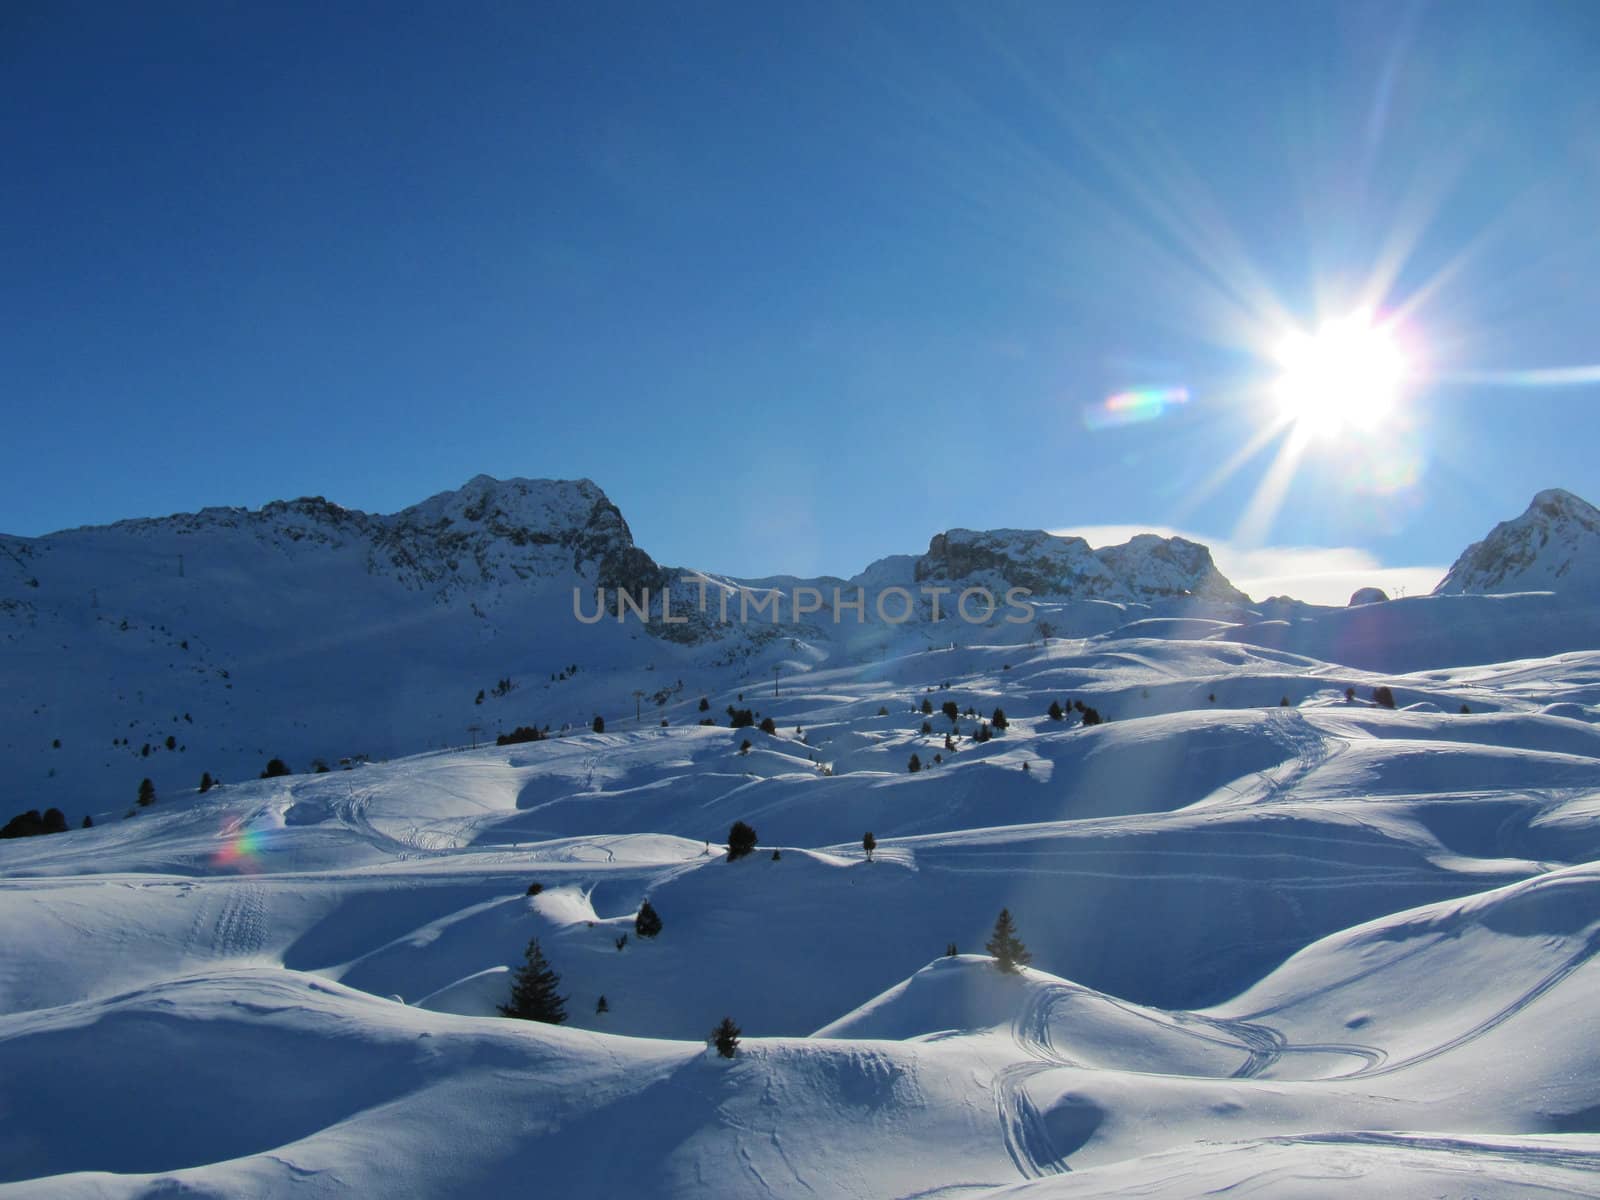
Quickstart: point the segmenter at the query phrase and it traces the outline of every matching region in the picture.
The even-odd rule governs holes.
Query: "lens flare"
[[[1086,428],[1094,431],[1156,420],[1172,407],[1187,403],[1190,398],[1189,390],[1184,387],[1135,389],[1112,395],[1099,404],[1085,408],[1083,417]]]
[[[264,847],[265,835],[259,830],[243,828],[240,820],[234,819],[224,823],[219,835],[224,844],[212,854],[210,863],[213,868],[251,873],[261,869],[260,853]]]

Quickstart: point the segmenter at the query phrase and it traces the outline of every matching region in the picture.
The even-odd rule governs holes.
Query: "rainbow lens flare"
[[[1190,401],[1190,391],[1184,387],[1134,389],[1113,395],[1099,404],[1085,408],[1083,416],[1085,427],[1091,431],[1095,431],[1156,420],[1170,408]]]
[[[259,856],[264,848],[265,836],[264,831],[243,828],[240,820],[225,822],[220,834],[224,844],[212,854],[210,864],[214,869],[231,870],[247,873],[258,871],[263,867]]]

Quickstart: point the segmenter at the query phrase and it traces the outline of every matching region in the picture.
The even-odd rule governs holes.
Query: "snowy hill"
[[[468,744],[529,724],[572,729],[633,716],[636,690],[665,718],[679,714],[689,676],[710,687],[732,669],[807,669],[819,662],[965,638],[968,628],[952,611],[964,588],[1035,586],[1064,633],[1100,632],[1127,620],[1127,610],[1106,601],[1182,606],[1244,600],[1216,572],[1203,546],[1146,536],[1102,552],[1045,533],[941,534],[935,546],[980,545],[979,551],[884,560],[850,583],[840,579],[745,580],[661,567],[635,543],[621,513],[593,482],[479,478],[392,515],[370,515],[315,498],[269,504],[260,510],[216,509],[0,542],[0,769],[18,782],[29,807],[62,809],[74,819],[132,799],[142,777],[162,791],[195,783],[203,772],[227,781],[256,776],[274,756],[298,768]],[[797,610],[799,591],[826,598],[858,588],[864,620]],[[1038,635],[1034,623],[1006,624],[1015,609],[980,615],[984,637],[1023,642]],[[916,620],[903,627],[884,621],[883,592],[900,588]],[[938,619],[922,584],[932,579],[951,589]],[[620,603],[621,589],[651,615],[643,621]]]
[[[1539,492],[1521,517],[1498,524],[1483,541],[1473,544],[1455,563],[1435,591],[1436,596],[1548,590],[1591,597],[1600,589],[1600,511],[1573,494],[1557,488]]]
[[[1110,554],[1046,534],[949,531],[924,555],[885,559],[848,583],[873,595],[894,587],[1046,583],[1034,623],[793,619],[664,638],[637,621],[574,622],[570,591],[657,572],[594,485],[479,481],[389,518],[307,501],[7,542],[26,570],[3,642],[13,809],[71,795],[95,826],[0,844],[0,1196],[477,1196],[541,1186],[568,1194],[675,1198],[1051,1196],[1526,1197],[1600,1191],[1600,1064],[1592,1035],[1600,913],[1600,621],[1591,597],[1562,593],[1414,597],[1337,609],[1240,598],[1196,546],[1138,539]],[[558,1027],[496,1015],[531,938],[559,975],[569,1021]],[[1000,908],[1013,912],[1032,965],[1006,975],[983,950]],[[554,725],[548,740],[472,748],[461,733],[532,723]],[[711,592],[846,584],[842,581],[701,579]],[[744,1030],[731,1061],[708,1050],[704,1034],[726,1014]],[[735,820],[758,829],[756,852],[731,862],[723,844]],[[231,748],[238,770],[202,794],[195,778]],[[295,774],[258,780],[259,753],[294,754]],[[634,920],[646,898],[664,921],[659,937],[639,937]],[[148,774],[157,796],[138,808],[131,784]],[[730,727],[741,707],[774,728]],[[383,748],[337,762],[337,746]]]

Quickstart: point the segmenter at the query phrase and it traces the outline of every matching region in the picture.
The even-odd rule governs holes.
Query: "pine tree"
[[[641,905],[635,921],[635,934],[642,938],[654,938],[662,931],[663,923],[657,912],[647,898]]]
[[[1003,908],[996,921],[993,932],[984,948],[996,959],[996,968],[1005,973],[1017,973],[1019,968],[1031,962],[1032,955],[1017,936],[1012,916],[1007,908]]]
[[[912,773],[918,773],[922,768],[922,764],[919,756],[913,752],[908,762],[908,771]]]
[[[208,792],[215,783],[209,772],[203,772],[200,781],[198,790],[202,794]]]
[[[153,782],[148,778],[144,778],[139,786],[137,798],[139,806],[147,807],[155,802],[156,794]]]
[[[729,861],[733,861],[751,853],[757,844],[757,832],[753,827],[742,821],[736,821],[730,828],[727,844]]]
[[[555,1024],[566,1021],[565,998],[556,993],[560,980],[543,955],[537,939],[531,939],[525,951],[525,964],[514,972],[510,1004],[500,1006],[500,1012],[504,1016]]]
[[[742,1029],[731,1018],[725,1016],[712,1032],[710,1038],[720,1056],[727,1058],[734,1058]]]
[[[920,710],[924,715],[931,715],[933,708],[930,700],[924,697],[921,703]]]
[[[872,855],[877,845],[875,837],[873,833],[869,831],[864,834],[862,842],[868,862],[872,861]]]
[[[593,718],[592,725],[592,729],[594,733],[603,733],[605,729],[605,723],[601,716],[597,715]]]
[[[991,721],[993,728],[997,731],[1004,731],[1008,726],[1008,720],[1002,708],[998,707],[994,710]]]
[[[608,1002],[606,996],[602,994],[598,999],[595,1011],[597,1015],[607,1013],[610,1011]]]
[[[1052,700],[1048,710],[1049,719],[1056,721],[1062,720],[1064,716],[1063,710],[1058,700]]]
[[[709,703],[708,698],[702,697],[699,702],[698,711],[705,712],[709,710]]]

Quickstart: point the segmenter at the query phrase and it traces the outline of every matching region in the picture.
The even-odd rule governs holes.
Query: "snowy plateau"
[[[55,808],[66,831],[0,840],[0,1197],[1038,1197],[1486,1198],[1600,1196],[1600,512],[1568,492],[1547,491],[1464,553],[1434,594],[1327,607],[1243,595],[1196,543],[1147,535],[1108,549],[1038,531],[950,529],[849,579],[742,579],[656,563],[595,483],[478,479],[394,515],[365,514],[316,498],[0,540],[0,819]],[[697,600],[859,588],[865,619],[793,611],[746,623],[714,621]],[[558,1025],[498,1016],[533,938],[558,976],[569,1019]],[[1031,621],[932,619],[929,587],[1031,590]],[[647,588],[688,621],[576,620],[573,596]],[[1005,907],[1032,963],[1006,973],[984,949]],[[871,600],[896,587],[919,596],[915,620],[880,621]],[[739,820],[758,831],[756,851],[730,862],[725,842]],[[706,1042],[725,1015],[743,1031],[731,1058]],[[646,899],[663,921],[658,937],[634,926]],[[497,735],[548,727],[548,738],[496,745]]]

